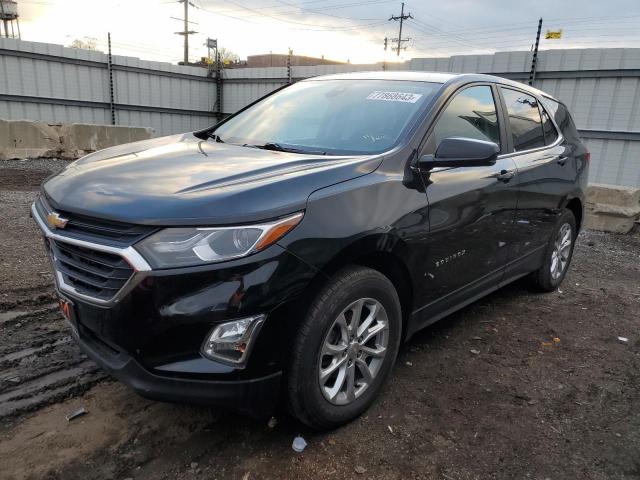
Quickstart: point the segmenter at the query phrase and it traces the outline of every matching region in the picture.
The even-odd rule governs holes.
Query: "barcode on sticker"
[[[422,97],[422,94],[408,93],[400,92],[396,92],[374,91],[367,96],[366,99],[370,100],[399,102],[414,103]]]

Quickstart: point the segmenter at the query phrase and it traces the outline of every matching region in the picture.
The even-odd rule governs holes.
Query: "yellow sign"
[[[546,34],[545,35],[545,39],[561,39],[562,37],[562,29],[555,31],[547,30]]]

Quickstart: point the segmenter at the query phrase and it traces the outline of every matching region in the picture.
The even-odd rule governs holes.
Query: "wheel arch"
[[[403,241],[392,235],[386,234],[380,234],[366,237],[352,243],[341,250],[328,261],[312,281],[307,291],[307,306],[320,288],[330,281],[332,276],[344,267],[351,265],[358,265],[376,270],[386,276],[394,286],[400,300],[402,316],[402,333],[404,337],[413,307],[414,291],[412,279],[405,260],[406,256],[406,246]]]
[[[583,213],[584,213],[582,200],[578,197],[574,197],[567,200],[565,207],[572,212],[576,221],[576,234],[580,231],[582,226],[583,220]]]

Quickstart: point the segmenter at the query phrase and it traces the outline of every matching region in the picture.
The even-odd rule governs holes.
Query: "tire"
[[[534,287],[540,291],[545,292],[551,292],[557,289],[564,279],[569,268],[571,261],[577,235],[576,222],[574,215],[570,210],[565,209],[560,216],[551,236],[545,254],[543,264],[538,270],[532,273],[531,278]],[[562,255],[558,257],[558,247],[561,243],[566,233],[566,228],[570,228],[569,237],[570,241],[570,245],[566,248],[562,250]],[[554,265],[561,265],[561,258],[564,263],[560,271],[554,269]],[[556,259],[554,264],[554,254]]]
[[[350,266],[340,271],[316,295],[299,329],[293,345],[287,378],[287,394],[290,413],[301,422],[317,430],[332,429],[349,422],[359,416],[373,403],[395,361],[400,344],[402,321],[399,297],[391,281],[378,271],[360,266]],[[361,301],[361,334],[353,323]],[[367,369],[373,376],[364,376],[363,363],[367,364]],[[374,337],[364,342],[373,332],[377,332]],[[383,352],[381,345],[387,344]],[[369,356],[370,351],[377,356]]]

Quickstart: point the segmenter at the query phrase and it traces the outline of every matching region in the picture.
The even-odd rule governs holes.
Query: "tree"
[[[69,46],[71,48],[81,49],[93,51],[97,50],[97,43],[95,38],[85,37],[82,39],[74,39]]]
[[[218,49],[219,54],[221,60],[223,64],[237,63],[240,59],[239,55],[226,48],[223,47]]]

